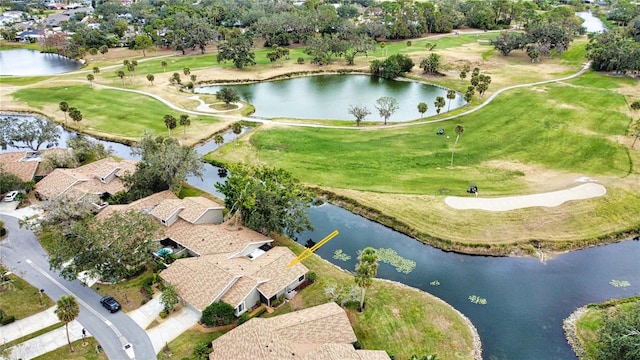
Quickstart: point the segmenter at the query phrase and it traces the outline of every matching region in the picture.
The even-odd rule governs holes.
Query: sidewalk
[[[11,348],[12,350],[10,357],[12,359],[31,359],[59,348],[68,345],[65,326],[39,336],[17,345]],[[69,323],[69,334],[72,342],[77,340],[82,339],[82,331],[83,327],[79,322],[75,320]],[[31,316],[34,317],[38,316],[42,313]],[[2,332],[4,337],[4,326]],[[89,333],[87,336],[91,336]],[[45,326],[40,326],[41,328]]]
[[[35,314],[23,319],[17,320],[15,322],[5,325],[0,328],[0,339],[3,343],[12,341],[35,332],[41,329],[52,325],[59,322],[57,315],[53,314],[56,308],[57,307],[53,306],[39,313]]]
[[[169,317],[165,319],[161,323],[146,331],[153,345],[154,349],[157,353],[168,343],[193,326],[199,321],[200,316],[196,311],[186,306],[177,312],[170,313]],[[139,308],[128,313],[129,316],[140,326],[146,329],[148,325],[152,323],[158,316],[163,307],[160,301],[160,295],[157,295],[147,303]]]

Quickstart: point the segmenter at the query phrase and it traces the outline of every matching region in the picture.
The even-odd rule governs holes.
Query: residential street
[[[124,312],[110,313],[100,305],[99,300],[101,296],[89,287],[84,286],[77,280],[70,282],[60,277],[57,273],[50,271],[47,256],[35,236],[30,230],[19,227],[17,218],[6,215],[0,215],[0,220],[4,221],[8,234],[6,238],[0,243],[0,257],[5,265],[13,272],[37,288],[44,289],[45,293],[55,301],[64,295],[71,295],[75,296],[80,306],[80,314],[77,320],[101,345],[110,359],[119,359],[128,358],[121,346],[129,342],[133,345],[137,359],[155,359],[156,353],[149,338],[144,330]]]

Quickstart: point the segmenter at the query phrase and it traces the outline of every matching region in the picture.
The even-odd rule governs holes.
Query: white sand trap
[[[445,203],[451,207],[457,209],[474,209],[492,211],[506,211],[530,207],[553,207],[558,206],[568,201],[586,199],[602,196],[606,194],[606,188],[600,184],[594,183],[586,183],[569,189],[545,193],[517,196],[494,198],[470,197],[460,197],[452,196],[445,198]]]

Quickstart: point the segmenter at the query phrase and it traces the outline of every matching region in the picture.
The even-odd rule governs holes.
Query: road
[[[99,342],[109,359],[125,359],[129,358],[122,348],[125,343],[132,343],[137,359],[155,359],[156,355],[151,342],[145,331],[123,312],[112,314],[100,305],[99,300],[101,296],[91,288],[84,286],[79,280],[67,281],[49,269],[49,265],[47,255],[34,234],[28,229],[19,227],[17,218],[5,215],[0,215],[0,220],[4,221],[8,234],[6,238],[0,243],[0,257],[5,266],[23,279],[39,289],[44,289],[46,294],[55,301],[64,295],[73,295],[77,300],[80,306],[80,313],[77,319],[88,332]]]

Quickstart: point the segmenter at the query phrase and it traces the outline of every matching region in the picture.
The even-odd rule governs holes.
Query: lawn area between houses
[[[116,299],[121,305],[123,311],[128,312],[138,308],[150,299],[142,290],[143,285],[151,279],[157,280],[158,276],[154,274],[151,269],[147,269],[145,272],[129,280],[113,284],[97,283],[91,287],[102,296],[109,295]],[[155,293],[157,291],[157,287],[154,282],[149,288]],[[154,294],[148,294],[152,297]]]
[[[209,344],[218,337],[222,336],[226,332],[201,332],[197,330],[188,330],[172,341],[168,343],[168,352],[166,349],[162,349],[158,357],[160,359],[168,358],[175,359],[197,359],[193,354],[193,350],[195,346],[201,343],[205,343]]]
[[[42,296],[42,305],[40,302],[40,294],[39,290],[20,278],[12,274],[8,276],[11,280],[11,284],[8,287],[0,288],[0,308],[5,316],[14,316],[16,320],[22,319],[45,310],[55,304],[53,300],[47,296],[46,291]],[[2,332],[0,327],[0,333]]]
[[[33,360],[107,360],[108,358],[104,351],[96,352],[96,347],[99,343],[92,336],[85,339],[87,345],[83,347],[83,341],[79,340],[72,342],[75,352],[70,352],[69,346],[66,345],[55,350],[34,358]]]
[[[640,303],[640,296],[630,297],[632,298],[618,299],[613,299],[602,303],[594,304],[590,304],[586,313],[579,317],[576,324],[577,330],[577,334],[581,349],[586,353],[585,359],[594,359],[598,348],[598,331],[602,325],[603,316],[608,312],[615,311],[621,311],[623,312],[634,311]]]

